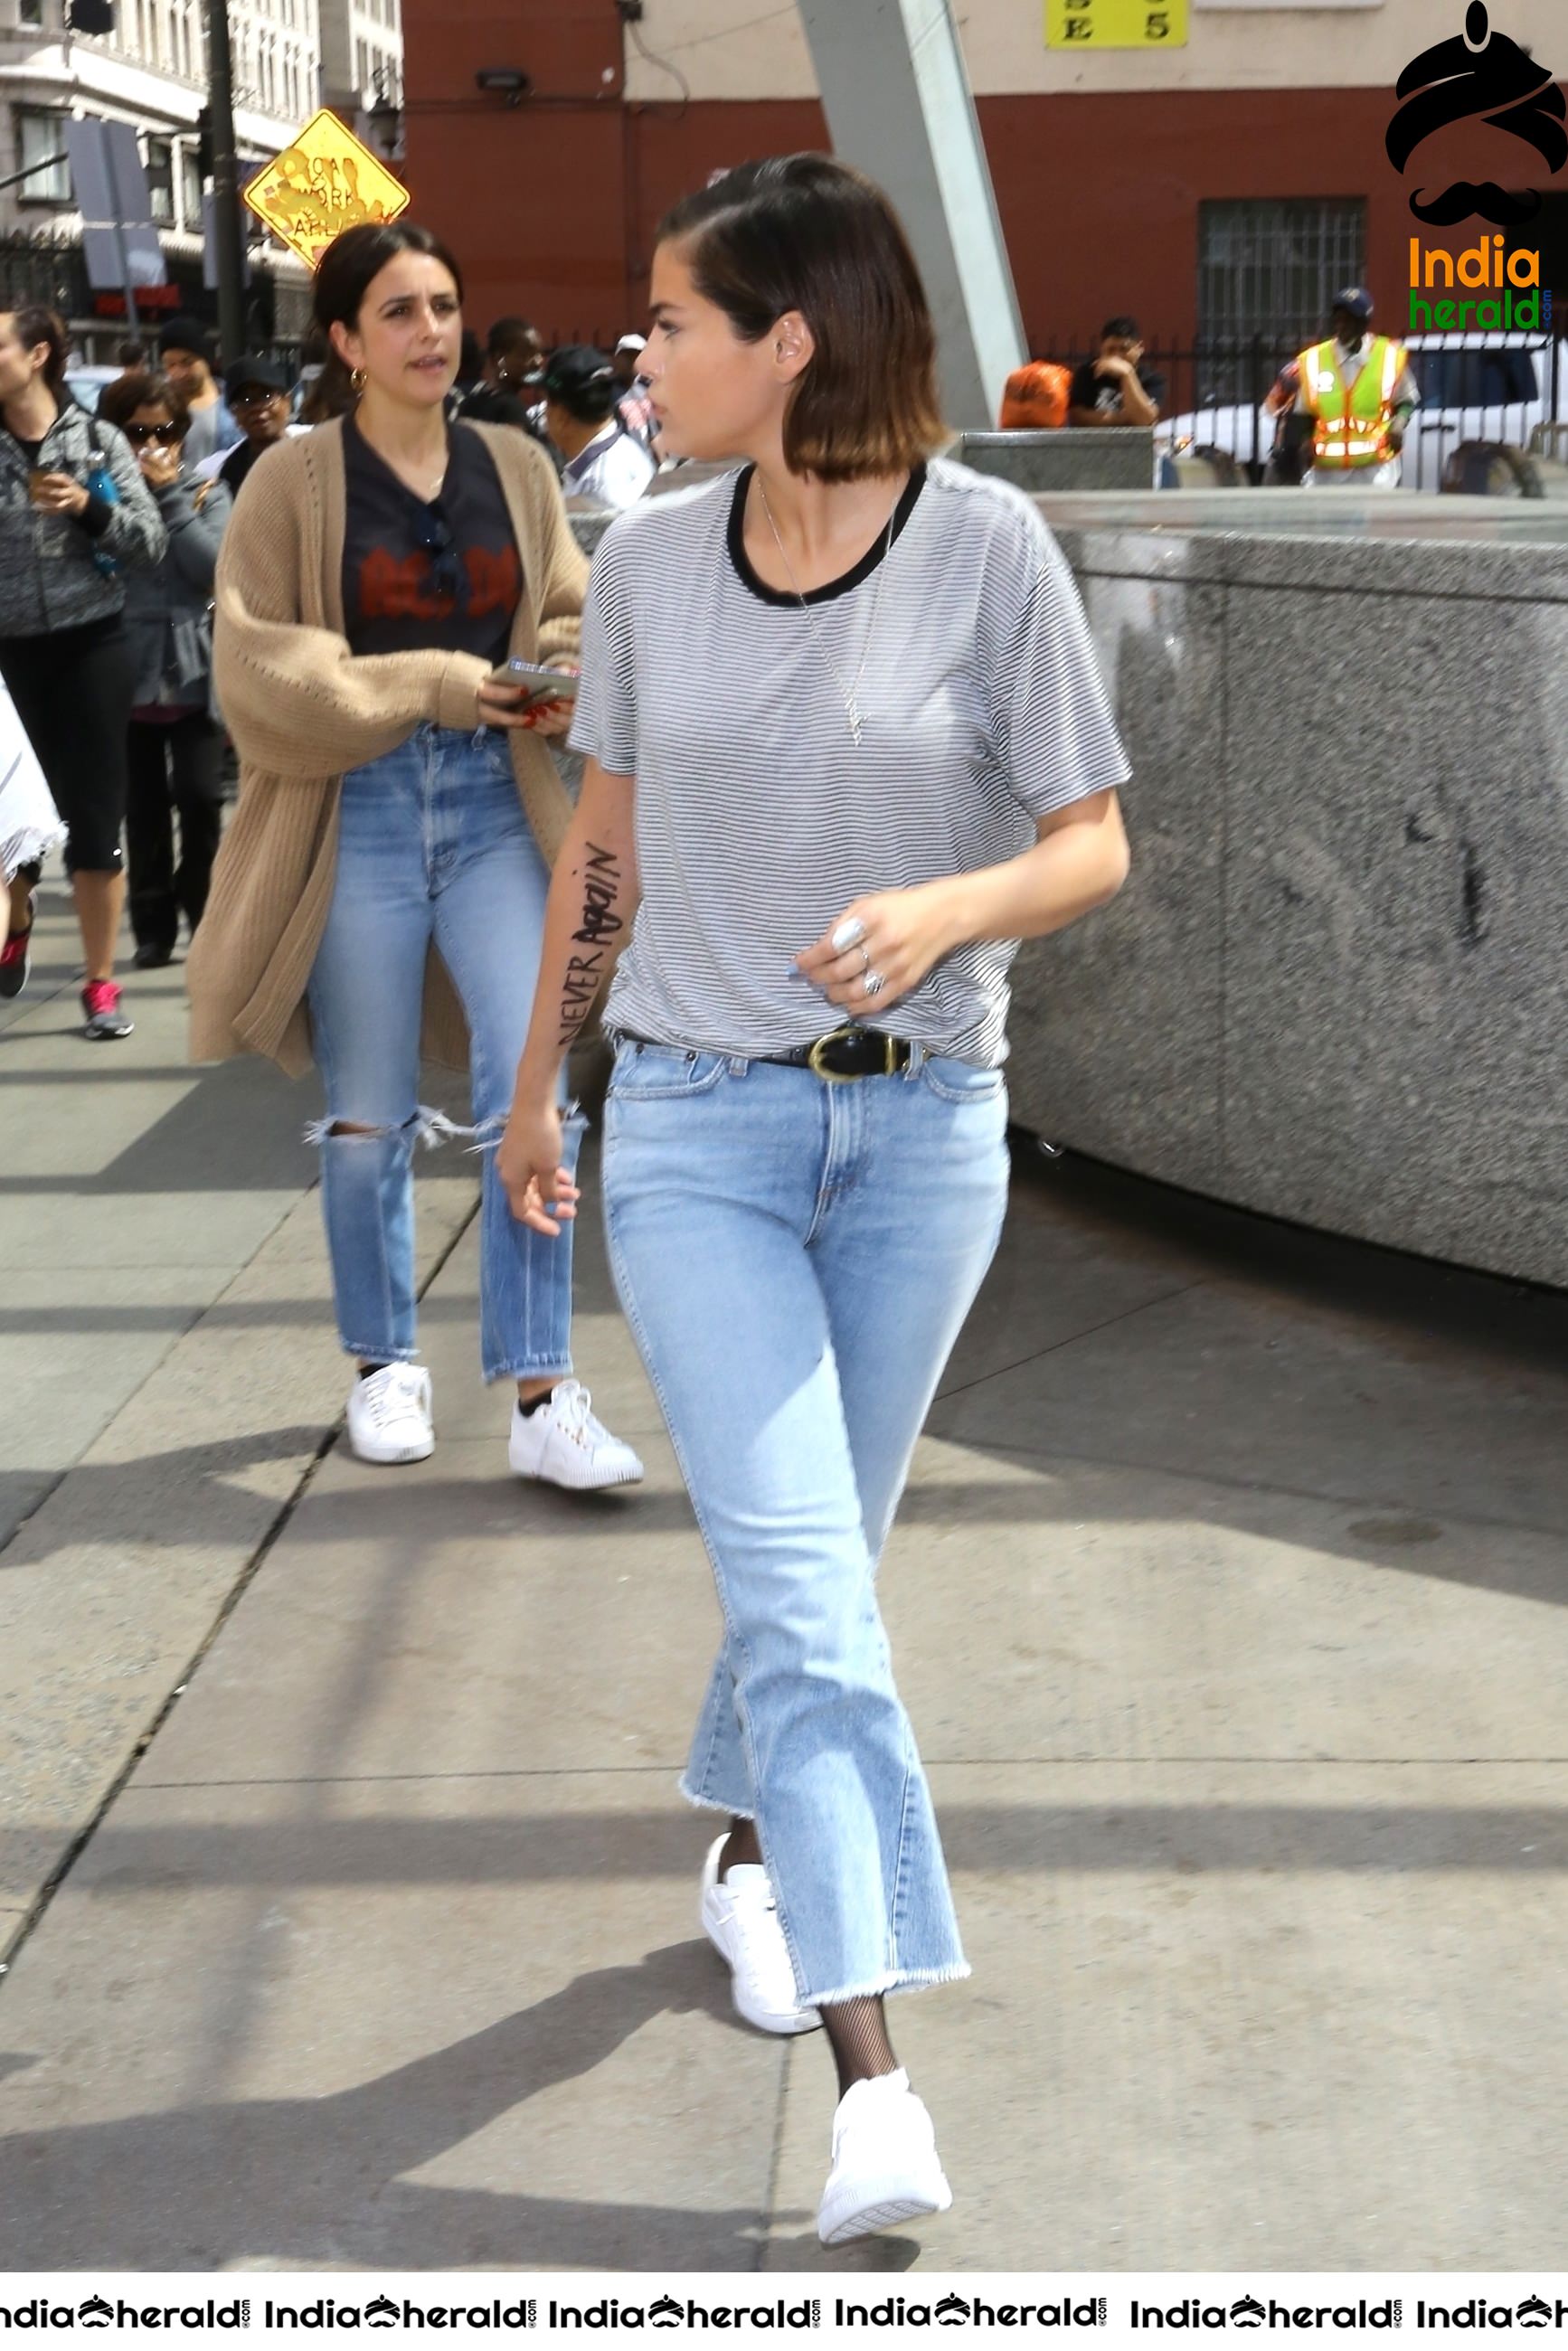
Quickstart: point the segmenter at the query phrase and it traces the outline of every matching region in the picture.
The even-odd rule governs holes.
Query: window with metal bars
[[[1299,344],[1323,327],[1332,293],[1364,277],[1366,201],[1357,198],[1207,200],[1199,205],[1198,331],[1201,338],[1263,336]]]

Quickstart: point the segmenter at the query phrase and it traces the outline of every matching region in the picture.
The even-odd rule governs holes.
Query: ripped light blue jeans
[[[830,1086],[807,1069],[625,1042],[619,1047],[605,1116],[604,1190],[611,1258],[620,1296],[664,1416],[715,1573],[726,1629],[683,1785],[694,1803],[756,1819],[802,2000],[815,2004],[967,1975],[931,1800],[877,1605],[874,1576],[925,1414],[999,1238],[1007,1194],[1006,1094],[1001,1073],[918,1054],[907,1072]]]
[[[322,1196],[340,1334],[346,1352],[368,1363],[417,1358],[412,1160],[415,1144],[462,1132],[417,1099],[426,955],[434,944],[456,987],[470,1030],[471,1131],[484,1155],[480,1234],[481,1360],[486,1380],[569,1372],[572,1263],[570,1225],[558,1240],[535,1234],[513,1217],[493,1165],[531,1013],[540,956],[549,876],[521,806],[505,732],[486,727],[471,734],[426,725],[390,753],[343,776],[334,896],[308,988],[314,1052],[327,1094],[327,1117],[308,1131],[322,1148]],[[582,1122],[567,1121],[566,1157],[575,1166]],[[332,1133],[340,1123],[369,1132]]]

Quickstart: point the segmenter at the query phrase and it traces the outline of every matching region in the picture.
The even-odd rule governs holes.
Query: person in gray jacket
[[[189,411],[170,378],[141,371],[130,373],[104,389],[97,414],[125,433],[168,535],[167,551],[158,566],[128,578],[125,620],[137,664],[129,736],[126,835],[131,915],[137,968],[161,967],[172,960],[182,914],[193,936],[202,915],[221,831],[223,737],[211,710],[211,611],[214,573],[229,500],[215,485],[199,508],[183,462],[189,434]]]
[[[96,1041],[130,1033],[113,975],[115,948],[125,889],[120,842],[126,789],[126,732],[134,684],[134,660],[123,621],[126,575],[162,559],[168,541],[156,503],[123,436],[113,425],[89,417],[64,388],[68,335],[58,316],[39,305],[0,311],[0,670],[68,832],[66,852],[84,949],[83,1032]],[[11,885],[8,930],[0,956],[0,997],[15,997],[26,982],[37,866],[20,868]]]

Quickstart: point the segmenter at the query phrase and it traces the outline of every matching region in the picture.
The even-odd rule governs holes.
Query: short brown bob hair
[[[936,384],[936,332],[919,271],[902,225],[884,193],[863,175],[825,155],[803,153],[742,164],[673,209],[659,226],[658,242],[678,244],[698,292],[726,313],[742,340],[758,342],[786,312],[800,310],[816,342],[813,357],[793,388],[784,423],[784,455],[791,471],[833,484],[900,472],[924,460],[947,439]]]

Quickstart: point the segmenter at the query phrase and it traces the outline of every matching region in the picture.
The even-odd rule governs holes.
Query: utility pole
[[[213,179],[213,228],[222,358],[225,365],[241,355],[245,345],[244,263],[235,142],[232,66],[227,0],[206,0],[206,17]]]

